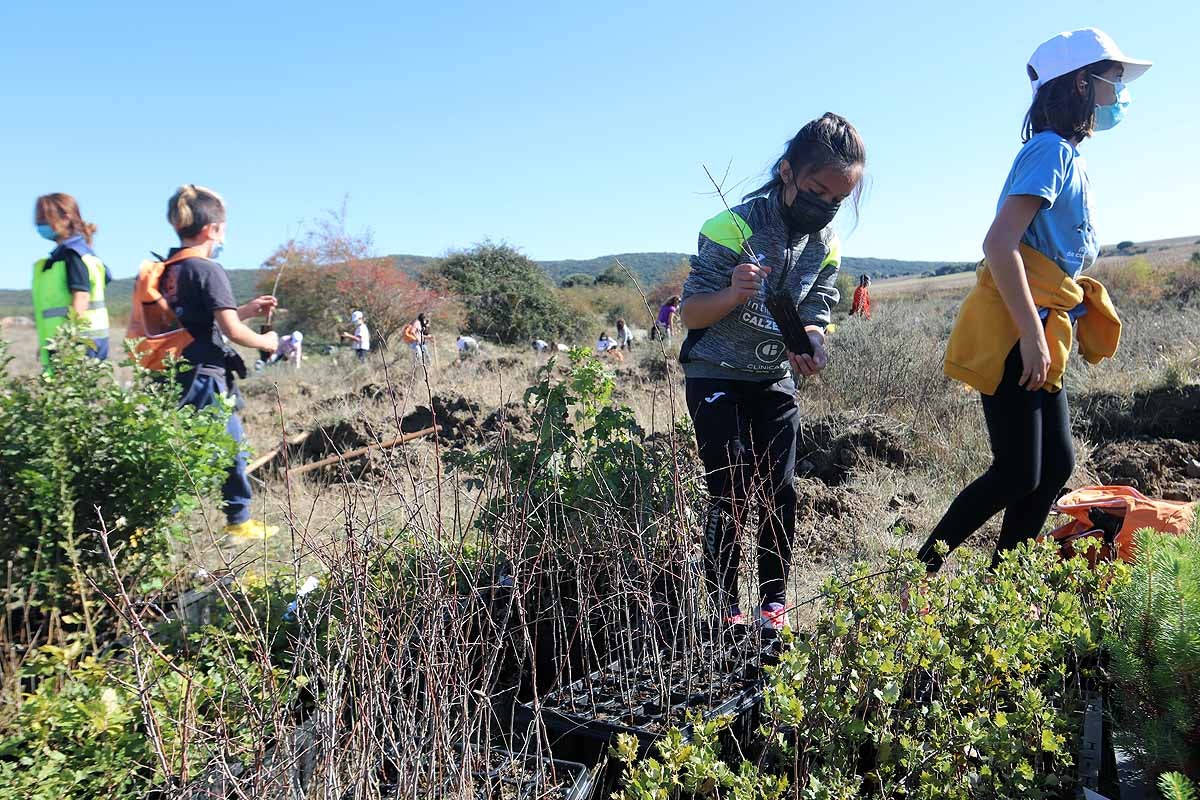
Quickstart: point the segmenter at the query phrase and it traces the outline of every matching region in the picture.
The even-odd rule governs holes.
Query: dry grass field
[[[547,359],[534,353],[485,343],[478,357],[458,361],[451,331],[438,331],[433,367],[416,369],[407,351],[374,353],[366,365],[357,364],[348,351],[308,354],[300,371],[275,365],[241,383],[251,452],[264,455],[298,433],[309,437],[254,473],[256,515],[282,527],[281,535],[253,549],[220,536],[220,515],[215,510],[190,522],[191,535],[177,556],[187,568],[300,569],[325,547],[335,547],[357,517],[387,529],[405,528],[416,517],[453,540],[469,539],[483,489],[451,475],[443,463],[446,452],[472,449],[498,431],[522,425],[524,394]],[[957,490],[987,465],[989,456],[977,397],[941,375],[941,354],[959,300],[974,276],[970,274],[881,281],[874,287],[874,319],[842,319],[829,343],[833,361],[824,375],[801,386],[799,396],[804,424],[799,483],[802,497],[794,574],[797,598],[856,560],[879,558],[890,546],[916,546]],[[1198,457],[1200,310],[1198,267],[1189,261],[1194,245],[1183,240],[1137,246],[1138,254],[1101,259],[1094,272],[1109,284],[1127,323],[1119,355],[1095,368],[1074,362],[1067,379],[1074,406],[1079,459],[1072,485],[1112,479],[1171,496],[1199,495],[1200,484],[1183,472],[1188,459]],[[615,402],[628,405],[648,434],[669,432],[686,419],[675,343],[669,350],[643,339],[625,362],[610,364],[616,380]],[[435,422],[449,428],[440,439],[425,439],[290,478],[285,469],[391,439]],[[35,372],[33,332],[26,327],[3,330],[15,358],[13,370]],[[698,464],[687,448],[692,480],[698,479]],[[1147,414],[1158,422],[1143,431]]]
[[[614,796],[621,768],[603,752],[577,750],[545,709],[579,693],[595,725],[612,714],[631,725],[680,723],[694,702],[714,715],[733,685],[757,684],[773,646],[723,626],[705,590],[700,561],[704,491],[674,343],[639,341],[624,361],[600,363],[581,352],[555,358],[487,343],[469,360],[456,357],[453,330],[435,329],[433,364],[420,367],[406,348],[376,351],[362,364],[348,351],[310,351],[299,370],[277,364],[240,382],[248,447],[257,460],[253,514],[280,528],[271,539],[248,541],[227,537],[215,498],[182,516],[169,510],[193,482],[149,505],[167,521],[162,531],[127,524],[120,512],[138,504],[125,477],[100,481],[98,497],[125,498],[46,570],[66,610],[46,613],[35,582],[9,581],[10,625],[0,628],[0,731],[9,747],[38,748],[80,766],[73,773],[33,772],[0,756],[0,797],[6,788],[87,781],[90,796],[356,798],[435,797],[570,797],[562,791],[496,795],[490,766],[502,751],[521,752],[513,785],[540,786],[558,781],[543,755],[595,765],[592,796]],[[837,315],[828,370],[800,385],[797,531],[789,596],[791,624],[808,644],[826,636],[834,619],[893,609],[862,627],[946,641],[930,614],[902,602],[924,570],[896,559],[895,550],[917,546],[961,487],[986,467],[990,458],[978,396],[942,376],[942,354],[965,284],[953,276],[877,291],[872,320]],[[1070,484],[1125,483],[1166,499],[1200,498],[1200,268],[1188,244],[1105,259],[1094,271],[1109,287],[1126,323],[1118,356],[1092,368],[1074,358],[1067,379],[1078,459]],[[1013,656],[1030,641],[1020,624],[1076,641],[1050,587],[1056,569],[1106,581],[1043,550],[1039,565],[1015,562],[982,576],[999,520],[992,520],[926,588],[963,608],[939,613],[954,626],[993,603],[988,632],[1011,636]],[[14,374],[1,399],[19,398],[38,379],[33,330],[10,326],[2,330]],[[168,430],[124,404],[132,394],[102,382],[120,427],[100,427],[103,446],[121,452],[130,433]],[[40,452],[66,441],[71,428],[38,423],[22,477],[55,490]],[[87,363],[38,388],[56,401],[36,419],[55,420],[60,400],[93,384]],[[54,492],[44,507],[104,517],[100,507]],[[144,434],[137,445],[135,492],[160,438]],[[755,584],[753,548],[742,545],[743,592]],[[13,566],[57,550],[32,547],[15,542]],[[1056,616],[1021,618],[1035,593]],[[181,422],[159,394],[156,419]],[[434,427],[441,432],[392,446],[398,438]],[[835,684],[824,673],[812,686],[824,697]],[[1077,715],[1073,699],[1059,709],[1064,726]],[[86,421],[93,407],[76,407],[70,419]],[[614,663],[617,683],[597,683]],[[113,556],[109,525],[123,537]],[[831,679],[859,679],[857,666]],[[213,463],[200,452],[190,470]],[[747,748],[764,746],[745,730]]]

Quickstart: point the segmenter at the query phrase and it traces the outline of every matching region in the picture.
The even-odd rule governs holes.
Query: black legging
[[[1074,453],[1066,391],[1050,392],[1044,389],[1031,392],[1019,386],[1022,363],[1018,344],[1006,358],[1004,375],[995,394],[981,396],[994,461],[989,469],[959,494],[918,552],[918,557],[933,570],[939,569],[944,561],[934,550],[935,541],[944,540],[953,551],[1001,509],[1005,512],[992,563],[993,567],[997,564],[1001,553],[1040,533],[1054,502],[1070,477],[1074,466]]]
[[[795,531],[797,499],[794,480],[799,414],[795,399],[795,387],[790,378],[775,382],[690,378],[686,381],[686,399],[695,429],[699,453],[705,468],[710,504],[705,526],[705,573],[718,610],[723,614],[738,603],[739,532],[745,522],[752,490],[762,499],[759,516],[758,551],[759,596],[762,604],[786,602],[786,583]]]

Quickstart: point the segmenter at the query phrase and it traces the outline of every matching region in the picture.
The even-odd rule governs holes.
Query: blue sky
[[[145,252],[173,244],[164,216],[167,197],[181,181],[208,184],[224,194],[231,208],[225,266],[253,267],[303,223],[348,198],[351,228],[372,228],[379,251],[436,255],[489,237],[516,245],[535,258],[584,258],[624,251],[693,251],[700,223],[720,208],[700,165],[730,172],[734,195],[753,186],[801,123],[832,109],[856,123],[868,144],[870,187],[857,228],[844,213],[846,255],[943,260],[974,259],[1019,140],[1019,126],[1030,97],[1023,64],[1039,41],[1065,28],[1104,27],[1130,55],[1155,60],[1155,68],[1131,86],[1134,103],[1124,124],[1086,143],[1102,241],[1200,235],[1200,162],[1194,149],[1200,140],[1200,5],[1191,0],[1071,3],[1017,0],[996,4],[953,2],[772,3],[688,2],[527,3],[209,2],[201,4],[63,1],[53,7],[13,2],[0,12],[0,92],[0,287],[26,287],[29,265],[47,250],[32,228],[32,202],[41,192],[64,191],[77,195],[86,217],[100,226],[96,249],[118,276],[132,275]]]

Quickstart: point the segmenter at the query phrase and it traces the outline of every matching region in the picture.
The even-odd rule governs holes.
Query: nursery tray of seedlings
[[[537,708],[542,722],[555,741],[582,738],[603,744],[613,742],[619,733],[627,733],[638,739],[640,749],[646,749],[672,727],[678,727],[687,737],[690,733],[689,712],[707,720],[727,713],[739,719],[755,708],[761,696],[761,653],[741,647],[731,648],[719,645],[708,645],[692,658],[677,659],[667,652],[656,662],[627,663],[620,658],[579,680],[546,695]],[[531,723],[536,719],[533,704],[527,701],[517,706],[517,720]]]
[[[490,751],[490,764],[486,775],[475,774],[482,786],[477,786],[475,800],[588,800],[593,792],[594,780],[591,771],[581,763],[544,758],[495,749]]]
[[[429,765],[431,773],[415,776],[413,781],[399,782],[394,772],[381,788],[380,796],[384,798],[411,797],[415,791],[418,796],[450,796],[481,800],[588,800],[594,792],[595,778],[591,770],[579,763],[496,748],[472,753],[468,763],[463,764],[464,752],[455,747],[453,759],[437,766]]]

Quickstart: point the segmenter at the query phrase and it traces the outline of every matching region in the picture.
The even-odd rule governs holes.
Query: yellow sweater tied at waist
[[[1037,250],[1022,244],[1020,250],[1034,304],[1049,311],[1045,324],[1045,334],[1050,353],[1050,364],[1044,389],[1056,392],[1062,389],[1063,377],[1074,339],[1078,338],[1080,354],[1092,365],[1115,354],[1119,343],[1121,322],[1104,286],[1092,277],[1082,276],[1076,280],[1065,274],[1057,264]],[[946,351],[943,371],[948,377],[966,383],[986,395],[994,395],[1001,381],[1007,357],[1019,340],[1019,332],[984,260],[977,268],[977,283],[962,303]],[[1081,303],[1086,306],[1086,314],[1078,318],[1074,331],[1069,312]]]

